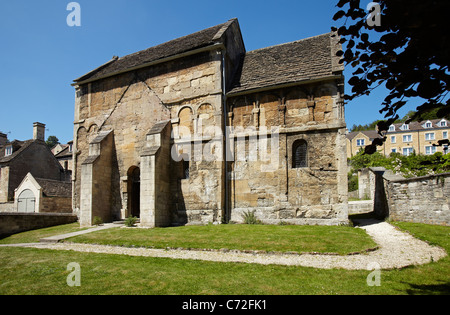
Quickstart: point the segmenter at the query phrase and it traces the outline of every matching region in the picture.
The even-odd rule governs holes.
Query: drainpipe
[[[420,130],[417,131],[418,141],[418,153],[416,154],[420,154],[420,148],[421,150],[420,141]]]
[[[227,151],[227,145],[228,141],[227,136],[227,119],[228,115],[227,110],[226,80],[226,48],[221,49],[222,57],[222,91],[223,121],[223,157],[225,173],[223,181],[225,192],[224,208],[222,222],[228,223],[231,218],[230,214],[228,201],[229,197],[228,180],[228,174]]]

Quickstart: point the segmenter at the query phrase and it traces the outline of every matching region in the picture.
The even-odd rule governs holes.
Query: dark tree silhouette
[[[53,148],[56,145],[60,143],[58,138],[55,136],[49,136],[46,142],[46,144],[49,148]]]
[[[417,109],[415,116],[410,120],[421,120],[421,116],[430,111],[437,111],[436,116],[449,118],[450,114],[449,85],[450,77],[449,73],[450,45],[448,18],[450,11],[450,0],[374,0],[372,7],[361,7],[360,0],[340,0],[336,6],[341,9],[332,17],[335,21],[344,19],[343,26],[331,28],[341,37],[341,43],[345,48],[337,53],[345,63],[353,68],[352,76],[348,82],[352,87],[351,94],[345,96],[349,102],[359,96],[366,95],[379,86],[383,85],[388,89],[388,94],[381,105],[380,113],[385,113],[385,120],[378,123],[378,131],[383,137],[391,124],[398,118],[397,111],[413,98],[419,98],[424,101]],[[367,153],[376,152],[376,143],[366,149]]]

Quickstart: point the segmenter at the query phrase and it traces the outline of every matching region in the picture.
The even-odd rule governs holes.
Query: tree
[[[371,167],[383,167],[407,178],[411,177],[422,176],[447,172],[450,170],[450,154],[443,155],[440,151],[432,155],[418,155],[414,153],[407,156],[404,156],[398,153],[393,153],[388,156],[385,156],[378,152],[370,155],[366,154],[362,151],[350,159],[349,158],[350,173],[354,174],[360,169]]]
[[[350,101],[362,95],[369,95],[372,90],[383,85],[387,88],[389,94],[384,99],[380,113],[385,113],[385,120],[378,123],[378,131],[383,136],[393,122],[398,118],[397,111],[405,105],[411,98],[420,98],[423,102],[417,109],[415,115],[409,120],[420,120],[425,113],[436,110],[435,114],[439,117],[450,118],[449,86],[450,80],[449,70],[450,48],[450,42],[447,16],[450,11],[450,0],[374,0],[369,12],[360,5],[360,0],[339,0],[337,7],[342,8],[332,17],[335,21],[345,19],[344,26],[331,28],[341,37],[340,44],[346,44],[346,48],[338,52],[337,56],[342,57],[341,62],[351,66],[354,70],[348,82],[352,87],[352,93],[344,97]],[[366,148],[366,153],[372,153],[376,151],[376,146],[372,145]]]
[[[56,145],[60,143],[58,138],[55,136],[49,136],[46,142],[46,144],[49,148],[53,148]]]

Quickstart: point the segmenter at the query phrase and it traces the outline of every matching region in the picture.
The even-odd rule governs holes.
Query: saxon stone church
[[[74,137],[73,206],[83,226],[90,226],[96,216],[107,222],[138,216],[143,227],[230,222],[242,222],[244,214],[251,212],[264,223],[273,224],[279,223],[336,225],[347,221],[346,129],[343,98],[344,88],[343,67],[334,53],[340,49],[338,38],[329,33],[289,43],[247,52],[237,18],[227,22],[124,57],[116,57],[74,81],[76,91]]]

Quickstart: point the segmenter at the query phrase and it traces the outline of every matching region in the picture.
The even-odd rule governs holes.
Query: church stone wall
[[[252,210],[261,221],[268,223],[277,223],[281,221],[304,224],[338,224],[347,222],[347,184],[345,140],[345,126],[342,105],[339,101],[337,85],[329,84],[311,85],[250,94],[227,101],[231,108],[228,123],[236,131],[233,144],[236,155],[231,167],[231,221],[242,222],[244,213]],[[299,140],[305,141],[307,145],[306,167],[297,168],[293,167],[294,143]],[[244,130],[244,136],[239,136],[237,130]]]
[[[112,219],[122,219],[130,215],[128,183],[128,173],[131,168],[140,166],[142,152],[145,148],[147,132],[159,121],[171,120],[174,140],[179,142],[180,132],[187,129],[194,134],[204,125],[214,124],[221,129],[222,91],[221,67],[222,57],[217,51],[211,51],[108,78],[81,86],[77,91],[74,138],[76,149],[73,202],[75,211],[79,211],[80,206],[81,186],[80,176],[82,171],[81,166],[89,155],[89,144],[100,131],[113,130],[114,135],[111,182]],[[222,163],[204,163],[195,160],[191,154],[191,179],[169,178],[174,196],[173,200],[169,201],[174,209],[173,220],[182,222],[199,219],[199,223],[204,220],[196,214],[209,208],[216,217],[221,205],[221,187]],[[185,143],[182,147],[193,147],[194,136],[186,136],[181,142]],[[212,187],[220,192],[211,195]],[[171,165],[169,172],[173,173],[175,166]],[[177,165],[168,158],[165,162]]]

